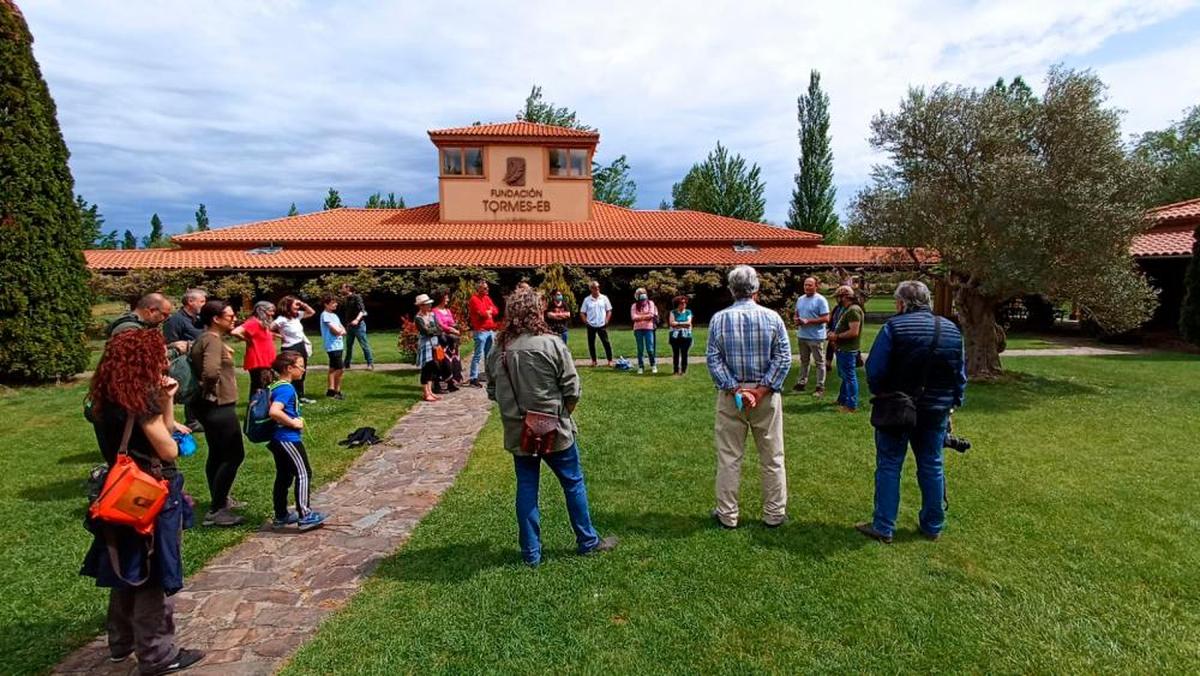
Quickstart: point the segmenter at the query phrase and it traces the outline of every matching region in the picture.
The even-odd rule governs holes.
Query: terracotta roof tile
[[[1183,224],[1163,225],[1157,226],[1146,232],[1134,237],[1131,247],[1131,253],[1135,258],[1140,257],[1191,256],[1194,243],[1195,224]]]
[[[1165,205],[1153,208],[1147,211],[1147,217],[1158,224],[1183,220],[1200,220],[1200,197],[1189,200]]]
[[[594,130],[581,130],[567,127],[521,121],[478,125],[427,131],[432,140],[468,138],[493,138],[502,137],[511,138],[568,139],[586,141],[599,141],[599,132]]]
[[[345,243],[351,245],[369,243],[493,242],[498,241],[543,242],[602,242],[737,241],[820,241],[820,235],[693,211],[634,210],[594,201],[592,222],[537,222],[499,221],[443,223],[438,220],[439,215],[437,203],[404,209],[341,208],[176,236],[172,239],[185,248],[230,244]]]
[[[765,244],[753,251],[739,252],[732,245],[712,243],[656,246],[622,245],[553,247],[498,245],[353,248],[285,248],[274,254],[252,254],[242,249],[193,249],[95,250],[84,252],[90,268],[103,271],[119,271],[143,268],[183,269],[192,268],[243,270],[302,270],[374,268],[417,268],[433,266],[536,267],[557,262],[570,265],[616,267],[705,267],[734,265],[741,263],[763,266],[873,266],[912,265],[912,258],[901,249],[884,247],[822,246],[807,244]]]

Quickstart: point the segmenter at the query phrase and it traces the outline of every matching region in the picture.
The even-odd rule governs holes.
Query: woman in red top
[[[252,317],[230,333],[245,341],[246,347],[243,366],[249,373],[250,386],[249,397],[253,397],[256,392],[266,388],[273,379],[271,366],[276,356],[276,350],[274,340],[278,330],[273,325],[275,310],[274,304],[266,301],[261,301],[255,304]]]

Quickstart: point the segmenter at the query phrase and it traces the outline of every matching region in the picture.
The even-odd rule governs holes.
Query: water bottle
[[[181,457],[190,457],[196,452],[197,446],[194,435],[175,431],[172,436],[177,444],[178,452]]]

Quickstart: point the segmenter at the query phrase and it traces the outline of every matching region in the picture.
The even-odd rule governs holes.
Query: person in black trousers
[[[234,513],[229,494],[245,454],[241,429],[236,412],[238,393],[232,350],[223,340],[234,328],[236,316],[232,307],[225,301],[211,299],[202,307],[200,316],[206,330],[193,344],[189,355],[200,384],[196,413],[205,430],[208,450],[206,472],[211,498],[210,508],[203,521],[203,525],[232,526],[242,523],[243,517]]]

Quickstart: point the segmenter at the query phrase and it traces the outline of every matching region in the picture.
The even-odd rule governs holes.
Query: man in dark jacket
[[[962,336],[955,323],[932,314],[930,291],[923,282],[907,281],[900,283],[894,295],[898,314],[887,321],[873,343],[865,367],[871,393],[905,392],[915,399],[917,410],[917,425],[911,430],[875,429],[877,455],[873,522],[856,524],[857,531],[888,544],[892,541],[898,509],[901,470],[910,443],[917,463],[917,479],[922,495],[919,524],[922,536],[936,541],[944,527],[945,516],[944,505],[943,443],[952,409],[961,406],[965,394],[966,376]]]
[[[204,329],[199,320],[200,310],[207,300],[207,292],[203,289],[193,288],[186,291],[182,298],[182,305],[178,311],[167,319],[163,327],[164,337],[168,343],[181,341],[189,344],[193,342],[202,334]]]
[[[344,365],[346,369],[351,368],[354,344],[357,339],[361,347],[368,369],[373,371],[374,365],[373,352],[367,336],[366,318],[367,314],[363,297],[349,284],[342,284],[341,289],[341,295],[345,298],[341,305],[341,319],[346,332],[344,359]]]

